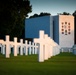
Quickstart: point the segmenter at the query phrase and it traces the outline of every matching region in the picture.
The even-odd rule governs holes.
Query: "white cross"
[[[2,44],[0,44],[1,50],[2,55],[3,53],[2,48]],[[0,41],[1,41],[1,40],[0,39]]]
[[[1,46],[3,47],[3,51],[2,51],[4,55],[5,53],[5,45]]]
[[[31,53],[32,51],[31,47],[32,49],[32,44],[30,40],[29,45],[29,55],[33,54]]]
[[[35,43],[39,43],[39,57],[38,61],[40,62],[44,62],[44,47],[46,43],[45,42],[44,31],[40,31],[39,34],[39,39],[35,38],[34,41]]]
[[[7,34],[6,39],[6,43],[5,41],[6,47],[6,53],[5,54],[6,58],[9,58],[10,57],[9,53],[10,55],[10,47],[9,36]]]
[[[50,38],[49,37],[49,41],[52,47],[52,56],[54,56],[60,53],[60,49],[59,45]]]
[[[25,55],[28,55],[28,44],[26,39],[25,44]]]
[[[10,40],[10,38],[7,34],[6,37],[6,41],[0,40],[0,42],[1,44],[6,46],[6,48],[5,57],[8,58],[10,57],[10,45],[13,46],[14,46],[14,56],[17,56],[17,45],[19,45],[19,43],[17,43],[17,38],[14,38],[14,42],[10,42],[9,38]]]
[[[18,43],[17,42],[17,38],[15,36],[14,41],[14,56],[17,56],[18,50],[17,52],[17,47]]]
[[[20,55],[23,55],[23,39],[20,39]]]
[[[45,39],[46,45],[45,46],[45,50],[44,55],[45,53],[44,59],[47,60],[48,60],[49,56],[50,45],[48,44],[50,43],[48,37],[48,36],[49,35],[45,34]]]

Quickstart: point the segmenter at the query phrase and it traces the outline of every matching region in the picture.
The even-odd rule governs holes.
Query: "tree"
[[[44,16],[50,15],[52,14],[48,13],[43,12],[45,13],[41,12],[39,16]]]
[[[76,16],[76,9],[73,14],[73,16]]]
[[[38,16],[38,14],[33,14],[35,15],[28,17],[31,18],[39,17],[44,16],[50,15],[52,14],[48,13],[43,12],[45,13],[41,12]]]
[[[30,5],[30,1],[28,0],[0,0],[0,36],[3,36],[8,34],[9,35],[12,37],[17,36],[15,37],[20,37],[24,28],[24,21],[27,16],[28,16],[28,13],[32,12],[32,6]]]
[[[71,15],[71,14],[67,12],[62,12],[64,13],[58,13],[58,15]]]
[[[33,14],[35,15],[28,17],[31,18],[39,17],[39,15],[37,14]]]

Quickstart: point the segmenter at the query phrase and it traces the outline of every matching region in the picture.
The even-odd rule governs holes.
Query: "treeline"
[[[42,12],[39,14],[35,13],[35,14],[29,17],[30,18],[32,18],[44,16],[51,15],[51,14],[52,13]],[[75,16],[76,15],[76,11],[75,10],[73,14],[67,13],[69,12],[57,13],[57,15],[71,15]]]
[[[45,14],[45,12],[41,12],[38,16],[38,14],[35,14],[29,17],[30,18],[41,17],[42,16],[51,15],[51,14],[46,12]]]

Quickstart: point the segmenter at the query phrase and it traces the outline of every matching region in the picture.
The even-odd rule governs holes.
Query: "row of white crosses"
[[[48,36],[46,33],[45,35],[43,30],[42,29],[39,33],[39,38],[36,38],[35,37],[34,42],[39,44],[39,51],[38,56],[39,54],[38,59],[39,62],[44,62],[44,60],[48,60],[48,58],[52,58],[51,57],[56,55],[60,53],[60,46],[49,37]]]
[[[38,48],[35,43],[33,43],[29,42],[29,45],[26,39],[24,44],[23,41],[23,39],[20,39],[20,42],[17,42],[17,38],[15,36],[14,41],[11,41],[9,40],[10,38],[7,34],[5,42],[4,40],[0,40],[1,53],[6,55],[4,56],[7,58],[11,57],[10,56],[11,47],[13,47],[14,50],[13,51],[14,56],[17,56],[19,52],[19,47],[20,49],[20,55],[24,55],[23,54],[27,55],[30,54],[28,55],[33,54],[37,54],[37,48]]]

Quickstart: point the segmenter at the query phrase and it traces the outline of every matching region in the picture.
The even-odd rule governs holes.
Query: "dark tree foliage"
[[[44,16],[51,15],[50,13],[45,13],[41,12],[38,16],[38,14],[33,14],[35,15],[28,17],[31,18],[32,18]]]
[[[41,16],[52,15],[49,13],[45,13],[41,12],[39,16]]]
[[[73,16],[76,16],[76,9],[73,14]]]
[[[35,15],[28,17],[31,18],[39,17],[39,15],[37,14],[33,14]]]
[[[71,14],[67,12],[62,12],[64,13],[58,13],[58,15],[71,15]]]
[[[32,6],[30,5],[30,1],[28,0],[0,0],[0,37],[6,35],[10,35],[12,37],[17,36],[15,37],[20,37],[24,28],[24,20],[28,15],[28,13],[32,12]]]
[[[76,9],[73,14],[74,18],[74,22],[75,26],[74,29],[75,27],[75,38],[74,36],[75,40],[75,45],[76,43]]]

